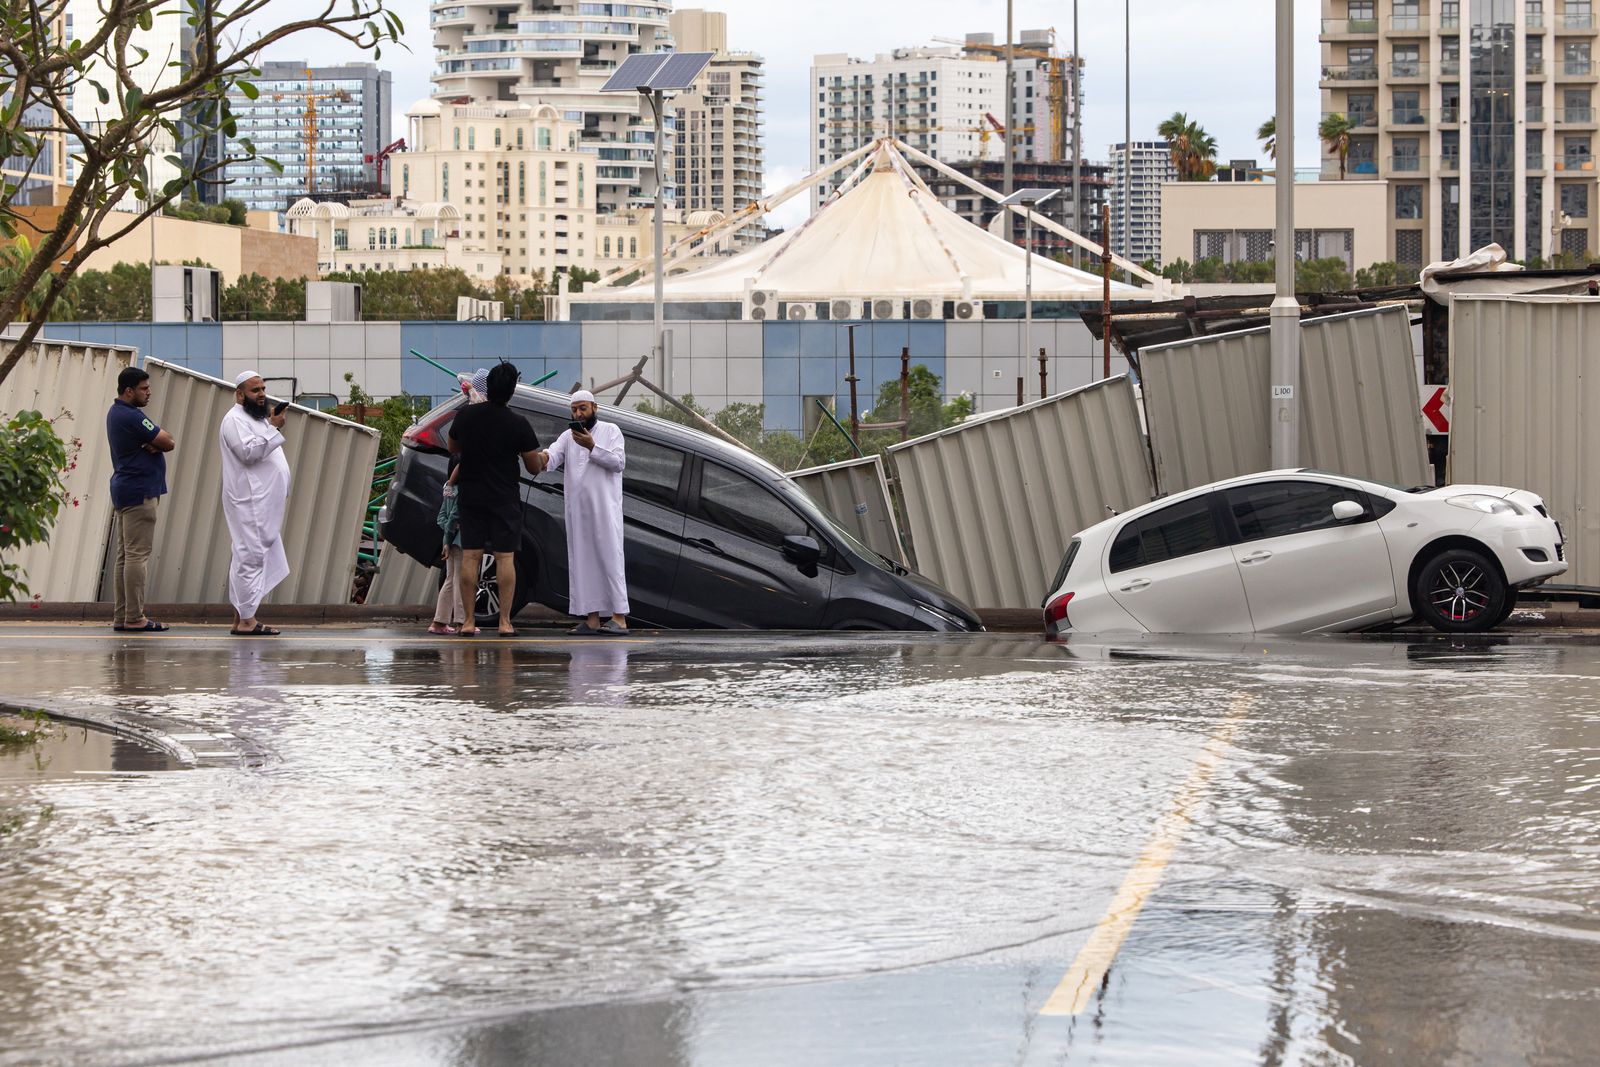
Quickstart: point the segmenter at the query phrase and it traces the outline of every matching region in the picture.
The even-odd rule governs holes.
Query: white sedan
[[[1518,590],[1565,572],[1562,531],[1536,494],[1505,487],[1461,485],[1411,490],[1310,470],[1284,470],[1228,479],[1145,504],[1080,532],[1072,541],[1043,605],[1046,633],[1092,632],[1211,633],[1348,631],[1418,617],[1440,631],[1469,632],[1491,629],[1510,615]]]

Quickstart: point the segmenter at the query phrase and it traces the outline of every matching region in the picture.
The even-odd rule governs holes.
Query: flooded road
[[[124,639],[80,629],[0,629],[0,695],[147,714],[181,738],[234,739],[241,758],[176,771],[150,761],[101,774],[0,774],[0,1064],[121,1064],[232,1056],[248,1063],[497,1064],[1560,1064],[1593,1062],[1600,1020],[1600,657],[1585,639],[1154,639],[1050,645],[1028,636],[637,636],[608,643],[427,639],[343,631],[249,643],[198,630]]]

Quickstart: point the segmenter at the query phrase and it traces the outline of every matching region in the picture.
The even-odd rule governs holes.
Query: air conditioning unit
[[[744,306],[744,319],[759,321],[777,319],[778,303],[776,291],[752,289],[747,295]]]
[[[830,301],[830,318],[835,321],[861,319],[865,317],[864,302],[859,299],[837,298]]]
[[[883,297],[869,300],[870,317],[874,320],[903,319],[903,300],[898,297]]]
[[[941,317],[943,301],[930,298],[916,298],[911,301],[911,318],[918,320],[936,319]]]
[[[784,318],[789,321],[800,321],[815,320],[818,316],[818,305],[814,303],[800,302],[788,302],[785,307]]]
[[[954,303],[954,319],[962,321],[981,321],[983,317],[983,305],[981,301],[975,300],[959,300]]]

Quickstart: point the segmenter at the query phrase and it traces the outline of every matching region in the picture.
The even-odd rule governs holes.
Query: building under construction
[[[281,172],[260,159],[227,166],[225,196],[242,201],[251,209],[284,211],[300,198],[377,185],[369,159],[379,156],[390,143],[391,74],[367,62],[312,68],[301,62],[265,62],[258,77],[251,80],[259,94],[251,100],[235,87],[228,98],[238,129],[224,149],[230,157],[243,153],[241,141],[251,141],[258,156],[272,159],[281,166]]]

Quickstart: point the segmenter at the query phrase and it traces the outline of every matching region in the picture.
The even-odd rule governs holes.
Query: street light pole
[[[1081,154],[1081,56],[1079,40],[1078,0],[1073,0],[1073,53],[1072,80],[1073,138],[1072,192],[1074,217],[1072,227],[1075,233],[1083,233],[1083,211],[1081,197],[1080,168]],[[1073,243],[1073,265],[1081,268],[1082,251],[1079,245]]]
[[[653,210],[653,346],[662,387],[670,393],[673,389],[671,369],[667,362],[664,340],[663,209],[664,192],[663,163],[663,127],[664,93],[660,90],[640,89],[649,101],[654,115],[654,168],[655,186]]]
[[[1000,203],[1001,208],[1007,211],[1014,206],[1020,205],[1025,211],[1024,241],[1023,248],[1025,255],[1025,314],[1023,340],[1019,362],[1019,381],[1025,372],[1026,360],[1033,355],[1031,338],[1032,316],[1032,265],[1033,255],[1031,240],[1033,211],[1060,192],[1059,188],[1024,188],[1004,198]]]
[[[1281,469],[1299,466],[1298,388],[1299,382],[1299,306],[1295,291],[1294,177],[1293,0],[1276,0],[1276,96],[1275,123],[1277,156],[1275,262],[1276,296],[1270,308],[1270,439],[1272,467]],[[1281,162],[1286,159],[1290,165],[1286,172]]]
[[[1004,80],[1005,134],[1003,140],[1004,155],[1003,160],[1003,193],[1008,196],[1013,192],[1013,171],[1012,150],[1014,127],[1013,19],[1014,9],[1014,0],[1007,0],[1006,13],[1006,35]],[[1012,240],[1014,232],[1008,226],[1005,239]]]
[[[1123,202],[1124,218],[1123,235],[1124,239],[1123,254],[1131,261],[1134,255],[1131,246],[1131,174],[1132,170],[1131,111],[1131,0],[1125,0],[1125,120],[1124,187]]]

